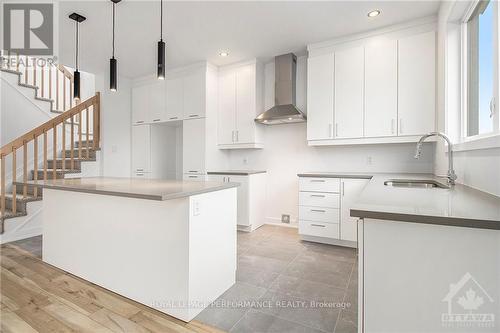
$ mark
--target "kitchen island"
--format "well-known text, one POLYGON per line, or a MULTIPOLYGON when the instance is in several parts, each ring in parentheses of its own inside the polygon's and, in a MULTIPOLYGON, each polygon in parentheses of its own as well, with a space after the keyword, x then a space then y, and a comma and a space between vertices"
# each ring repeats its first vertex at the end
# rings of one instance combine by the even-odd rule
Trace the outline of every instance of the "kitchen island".
POLYGON ((184 321, 189 321, 234 284, 236 268, 236 240, 237 184, 231 183, 178 181, 96 177, 92 178, 47 180, 36 184, 43 187, 43 261, 107 289, 184 321))

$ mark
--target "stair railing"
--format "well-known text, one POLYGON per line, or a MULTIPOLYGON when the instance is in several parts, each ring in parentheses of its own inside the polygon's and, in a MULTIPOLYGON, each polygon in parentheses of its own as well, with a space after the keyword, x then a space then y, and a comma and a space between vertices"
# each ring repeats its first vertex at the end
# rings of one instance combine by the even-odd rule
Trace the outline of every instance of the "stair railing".
MULTIPOLYGON (((5 168, 7 157, 10 157, 12 165, 12 214, 16 214, 17 178, 16 169, 18 161, 18 151, 22 150, 21 162, 23 166, 22 179, 22 197, 26 198, 28 194, 28 151, 31 145, 33 156, 33 180, 35 184, 39 181, 44 181, 48 179, 48 140, 49 132, 52 136, 53 163, 52 172, 53 179, 57 178, 58 146, 58 131, 62 141, 61 146, 62 150, 61 165, 62 173, 66 168, 66 161, 69 160, 69 169, 74 170, 75 159, 90 158, 90 149, 96 150, 100 148, 100 93, 97 91, 96 95, 73 107, 69 110, 61 114, 5 145, 0 148, 0 235, 4 230, 4 222, 6 215, 6 176, 5 168), (42 143, 43 147, 42 151, 43 157, 42 177, 38 178, 39 150, 39 137, 43 137, 42 143), (69 143, 66 137, 67 125, 69 128, 69 143), (66 151, 69 144, 69 157, 66 157, 66 151), (81 142, 84 134, 86 138, 86 143, 81 142), (92 136, 92 147, 89 141, 92 136), (75 147, 75 142, 78 142, 78 147, 75 147), (79 121, 75 123, 75 117, 79 121)), ((33 186, 33 196, 38 198, 38 188, 33 186)))
POLYGON ((39 58, 22 55, 8 50, 2 52, 2 59, 1 64, 2 68, 20 73, 19 83, 23 85, 37 87, 36 97, 53 101, 52 108, 56 111, 67 111, 80 101, 72 98, 72 94, 74 82, 73 74, 62 65, 53 63, 50 58, 39 58))

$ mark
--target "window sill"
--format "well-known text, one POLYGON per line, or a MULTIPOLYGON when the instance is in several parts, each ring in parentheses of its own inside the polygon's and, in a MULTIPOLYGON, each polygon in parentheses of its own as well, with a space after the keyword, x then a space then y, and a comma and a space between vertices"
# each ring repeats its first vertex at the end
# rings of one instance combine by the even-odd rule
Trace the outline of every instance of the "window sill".
POLYGON ((490 149, 500 148, 500 133, 492 133, 494 134, 489 134, 478 136, 466 138, 461 139, 464 141, 457 143, 453 144, 453 150, 458 152, 463 151, 490 149))

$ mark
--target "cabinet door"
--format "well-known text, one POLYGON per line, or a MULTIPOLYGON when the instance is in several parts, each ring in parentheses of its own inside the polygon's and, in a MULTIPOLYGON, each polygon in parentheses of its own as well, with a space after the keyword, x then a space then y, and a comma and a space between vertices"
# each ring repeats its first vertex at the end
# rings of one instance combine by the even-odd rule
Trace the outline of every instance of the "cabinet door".
POLYGON ((236 74, 236 132, 234 135, 234 139, 235 143, 255 143, 255 129, 256 125, 254 120, 256 116, 256 74, 255 65, 248 65, 237 69, 236 74))
POLYGON ((181 120, 183 117, 183 78, 167 78, 166 83, 166 116, 167 120, 181 120))
POLYGON ((236 176, 228 175, 227 178, 228 181, 240 184, 237 189, 237 224, 244 226, 250 226, 249 211, 249 176, 236 176))
POLYGON ((234 144, 234 133, 236 126, 236 75, 234 71, 228 71, 220 74, 219 79, 219 101, 218 124, 218 144, 223 145, 234 144))
POLYGON ((195 119, 185 120, 183 123, 183 169, 185 174, 205 174, 206 170, 205 169, 205 119, 201 118, 202 119, 195 119))
POLYGON ((151 170, 151 141, 150 143, 151 137, 151 131, 150 125, 142 125, 138 126, 132 126, 132 174, 141 173, 149 173, 151 170))
POLYGON ((363 94, 364 72, 364 47, 357 47, 338 51, 335 54, 335 104, 334 108, 335 112, 335 137, 340 138, 358 138, 363 137, 363 94))
POLYGON ((206 91, 205 72, 200 70, 194 73, 192 73, 184 77, 183 84, 183 111, 184 119, 200 118, 205 116, 205 104, 206 91))
POLYGON ((165 81, 159 81, 149 86, 150 92, 149 90, 150 102, 150 110, 148 120, 148 122, 160 122, 166 120, 166 108, 165 101, 166 103, 165 81))
POLYGON ((398 64, 398 114, 399 120, 398 135, 421 135, 435 130, 435 79, 436 75, 435 66, 435 31, 425 33, 400 39, 398 42, 398 51, 399 55, 398 64))
POLYGON ((222 182, 226 182, 227 176, 225 175, 207 175, 206 180, 207 178, 207 181, 219 182, 224 183, 222 182))
POLYGON ((141 86, 132 88, 132 124, 140 124, 148 122, 149 106, 150 108, 149 101, 149 90, 148 86, 141 86))
POLYGON ((365 47, 365 120, 364 125, 365 129, 364 133, 365 137, 376 137, 395 136, 397 125, 397 40, 392 40, 382 41, 378 40, 371 43, 365 47))
POLYGON ((356 201, 366 185, 370 181, 366 179, 341 179, 341 196, 340 239, 344 240, 353 241, 357 241, 357 218, 350 217, 350 209, 356 201))
POLYGON ((312 140, 333 139, 333 134, 334 82, 334 56, 332 53, 308 58, 307 91, 307 139, 312 140))

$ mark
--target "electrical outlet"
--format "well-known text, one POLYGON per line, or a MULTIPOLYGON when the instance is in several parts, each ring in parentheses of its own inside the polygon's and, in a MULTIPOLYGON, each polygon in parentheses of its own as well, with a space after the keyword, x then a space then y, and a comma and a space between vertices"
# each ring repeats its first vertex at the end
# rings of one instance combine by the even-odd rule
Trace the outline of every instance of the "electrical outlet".
POLYGON ((201 210, 200 207, 200 202, 196 200, 194 201, 193 202, 193 216, 199 216, 201 212, 199 211, 201 210))
POLYGON ((248 164, 248 159, 249 158, 245 157, 243 159, 243 164, 246 165, 248 164))
POLYGON ((290 222, 290 215, 286 214, 282 214, 281 221, 283 223, 289 224, 290 222))
POLYGON ((372 165, 373 164, 373 160, 371 156, 368 156, 366 161, 367 163, 367 165, 372 165))

